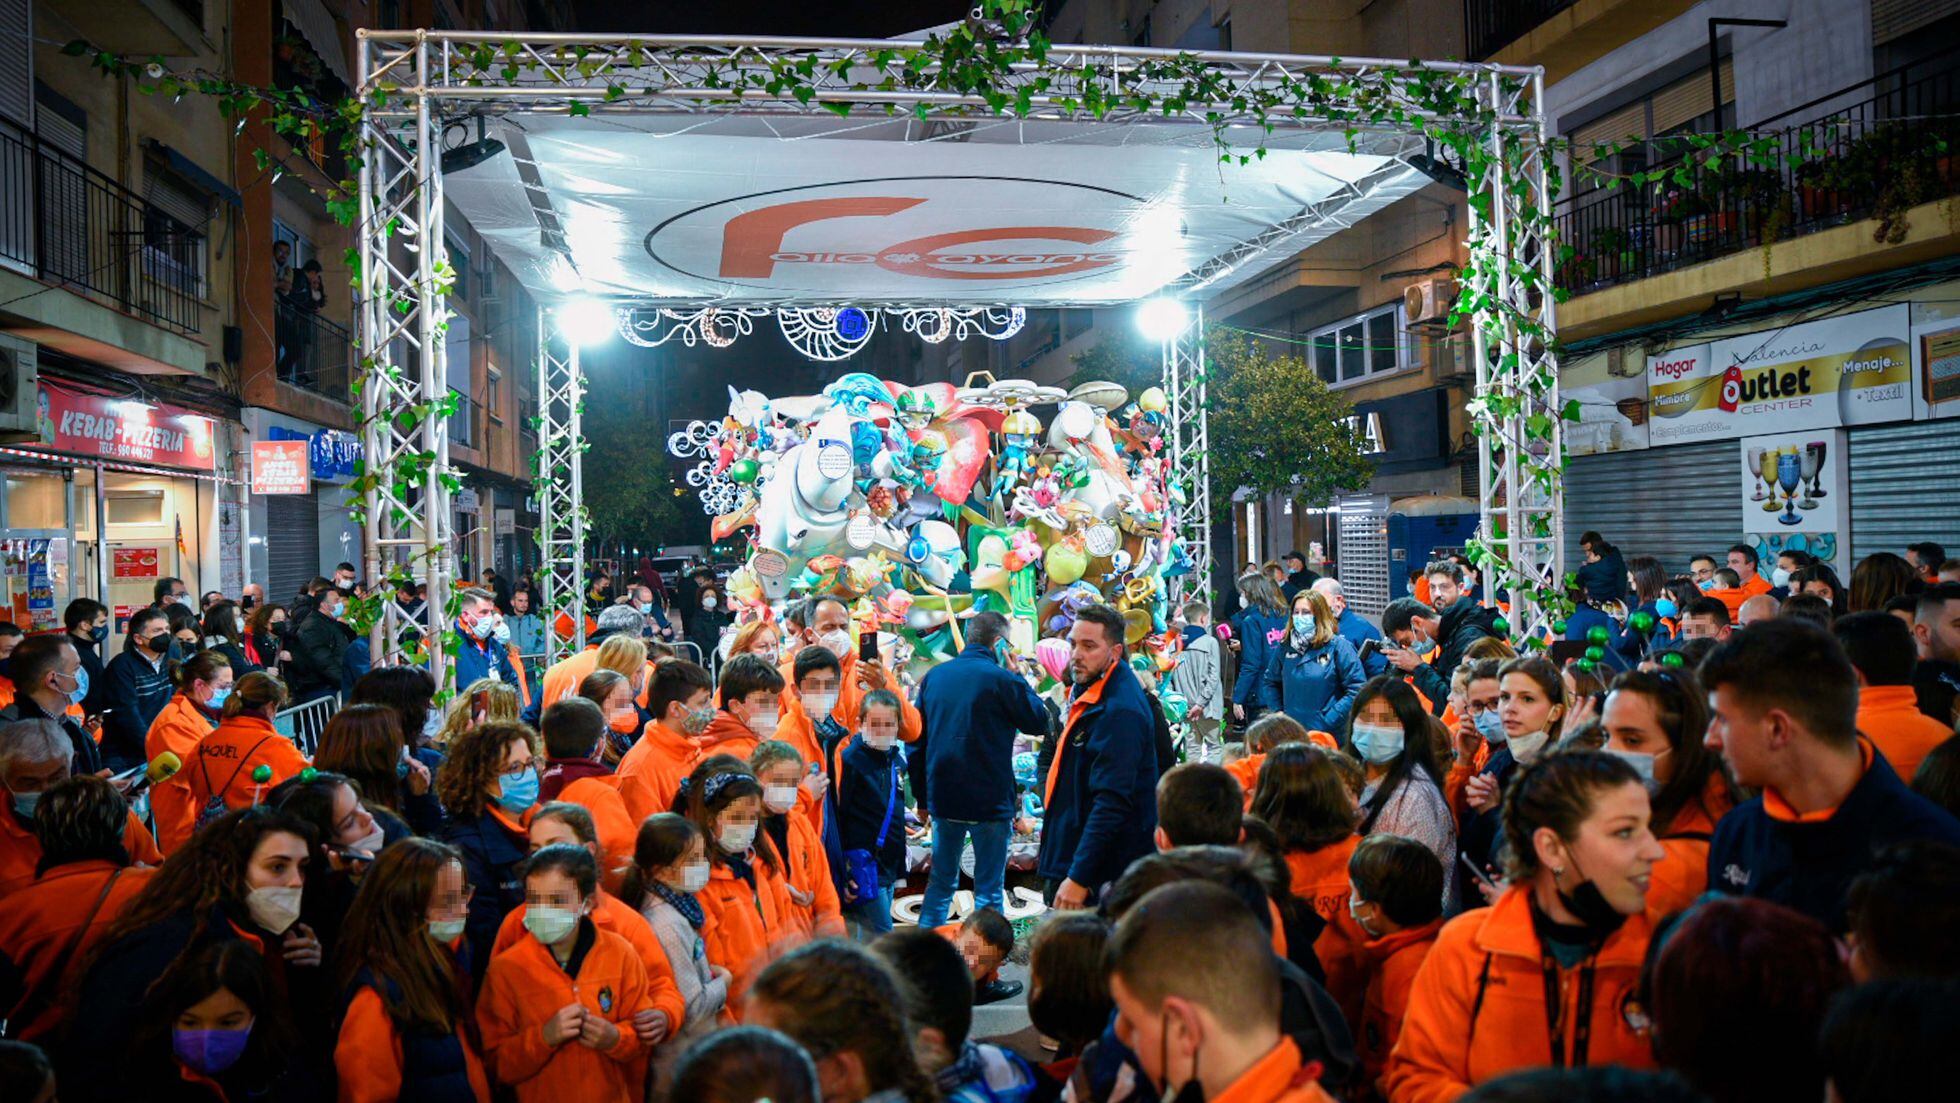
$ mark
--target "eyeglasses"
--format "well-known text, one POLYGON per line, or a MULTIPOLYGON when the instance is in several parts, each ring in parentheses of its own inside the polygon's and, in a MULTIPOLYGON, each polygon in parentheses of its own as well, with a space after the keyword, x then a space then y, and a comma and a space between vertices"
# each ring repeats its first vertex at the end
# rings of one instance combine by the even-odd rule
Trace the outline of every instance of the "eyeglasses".
POLYGON ((503 778, 515 781, 520 780, 527 774, 535 770, 535 760, 505 769, 500 773, 503 778))

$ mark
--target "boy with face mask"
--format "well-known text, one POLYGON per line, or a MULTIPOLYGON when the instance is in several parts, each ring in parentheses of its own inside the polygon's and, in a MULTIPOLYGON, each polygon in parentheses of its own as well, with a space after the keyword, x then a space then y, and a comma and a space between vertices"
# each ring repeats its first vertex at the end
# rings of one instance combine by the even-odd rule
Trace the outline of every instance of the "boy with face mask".
POLYGON ((1443 868, 1435 854, 1416 840, 1394 835, 1373 835, 1359 842, 1347 865, 1352 889, 1348 904, 1350 915, 1368 938, 1361 949, 1366 984, 1362 1017, 1356 1033, 1357 1054, 1362 1060, 1365 1078, 1364 1093, 1356 1098, 1384 1098, 1375 1087, 1398 1037, 1418 970, 1442 927, 1443 868))
POLYGON ((617 766, 615 780, 620 795, 634 823, 643 822, 646 817, 669 810, 682 781, 705 756, 706 734, 716 719, 712 677, 705 668, 686 660, 672 659, 656 664, 650 680, 648 707, 654 718, 617 766))

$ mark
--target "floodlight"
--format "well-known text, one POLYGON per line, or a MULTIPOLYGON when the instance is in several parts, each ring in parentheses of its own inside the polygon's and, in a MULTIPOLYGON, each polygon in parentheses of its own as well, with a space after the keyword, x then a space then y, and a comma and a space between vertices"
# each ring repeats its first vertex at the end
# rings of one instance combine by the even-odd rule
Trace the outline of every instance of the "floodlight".
POLYGON ((1190 323, 1189 309, 1179 300, 1168 298, 1154 298, 1143 302, 1138 308, 1136 314, 1136 324, 1143 336, 1154 342, 1164 342, 1176 338, 1190 323))
POLYGON ((555 314, 559 333, 575 344, 582 346, 601 344, 611 339, 619 331, 614 309, 607 303, 597 300, 586 299, 571 302, 557 308, 555 314))

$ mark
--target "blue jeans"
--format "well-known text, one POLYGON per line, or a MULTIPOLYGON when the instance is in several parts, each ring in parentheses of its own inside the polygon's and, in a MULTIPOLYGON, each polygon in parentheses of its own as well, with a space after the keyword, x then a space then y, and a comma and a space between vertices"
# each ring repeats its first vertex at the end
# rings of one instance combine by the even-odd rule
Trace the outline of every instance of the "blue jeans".
POLYGON ((868 942, 893 928, 891 911, 893 899, 893 890, 891 886, 880 887, 876 896, 842 908, 843 915, 849 919, 859 941, 868 942))
POLYGON ((919 925, 928 929, 946 924, 948 910, 959 881, 961 857, 965 840, 970 836, 973 842, 976 907, 1004 911, 1004 878, 1011 821, 972 822, 935 818, 933 822, 932 860, 928 885, 924 895, 919 925))

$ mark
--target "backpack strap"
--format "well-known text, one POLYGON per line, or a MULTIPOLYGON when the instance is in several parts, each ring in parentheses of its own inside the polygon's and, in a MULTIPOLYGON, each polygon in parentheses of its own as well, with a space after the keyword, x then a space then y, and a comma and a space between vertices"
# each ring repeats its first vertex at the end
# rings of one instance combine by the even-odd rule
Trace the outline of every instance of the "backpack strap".
MULTIPOLYGON (((250 762, 252 755, 273 736, 263 737, 250 748, 234 769, 222 790, 214 789, 207 793, 206 802, 212 797, 227 793, 238 775, 250 762)), ((208 788, 210 784, 208 769, 208 758, 200 753, 200 765, 208 788)))

